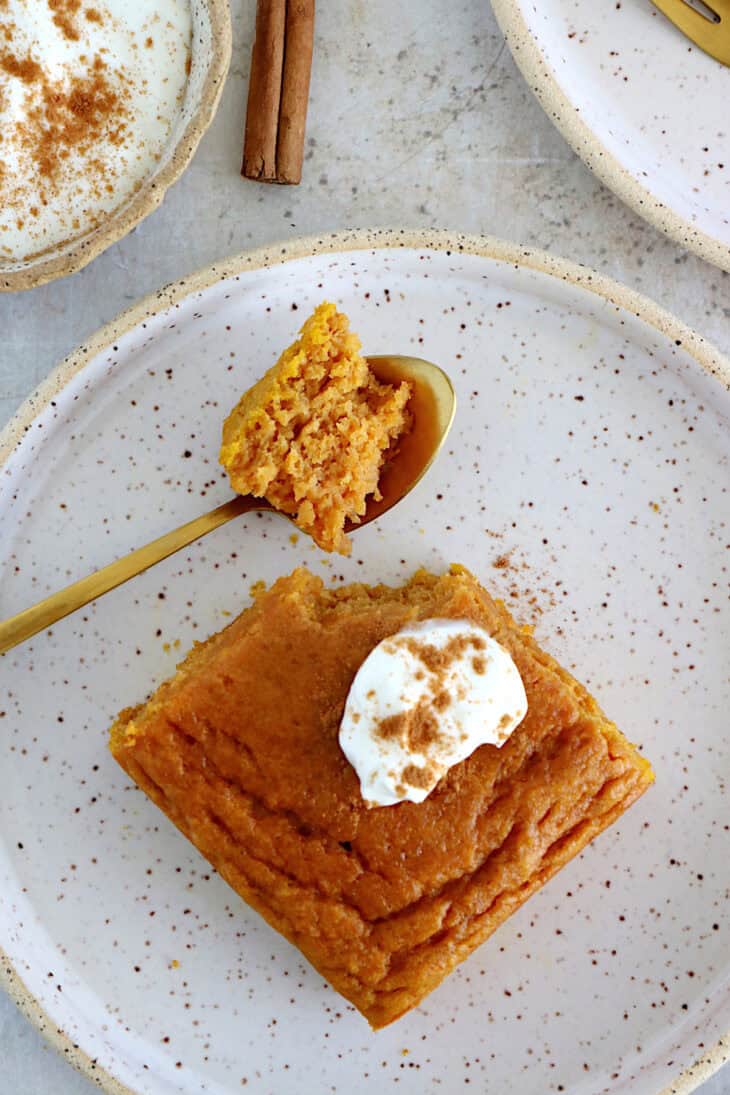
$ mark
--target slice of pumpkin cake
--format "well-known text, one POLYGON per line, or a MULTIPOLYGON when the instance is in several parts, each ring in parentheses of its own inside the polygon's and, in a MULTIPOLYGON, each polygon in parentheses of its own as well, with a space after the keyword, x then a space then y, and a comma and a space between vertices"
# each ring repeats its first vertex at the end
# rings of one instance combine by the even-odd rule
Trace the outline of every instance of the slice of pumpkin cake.
POLYGON ((260 380, 245 393, 225 421, 220 460, 236 493, 265 497, 275 508, 286 514, 324 550, 349 554, 351 547, 344 530, 347 522, 356 523, 365 514, 368 495, 379 500, 378 483, 383 465, 412 421, 407 406, 412 391, 406 382, 396 386, 379 382, 360 351, 360 340, 350 331, 347 317, 331 303, 324 302, 304 324, 299 337, 260 380))

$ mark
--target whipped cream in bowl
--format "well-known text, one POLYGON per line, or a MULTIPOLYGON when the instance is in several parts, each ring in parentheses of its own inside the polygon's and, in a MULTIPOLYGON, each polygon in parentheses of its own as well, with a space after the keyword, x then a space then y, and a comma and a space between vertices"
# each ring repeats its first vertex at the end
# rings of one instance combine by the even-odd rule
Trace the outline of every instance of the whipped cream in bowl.
POLYGON ((217 102, 230 52, 230 19, 224 0, 59 0, 0 0, 0 289, 24 288, 79 268, 150 212, 189 160, 217 102))
POLYGON ((377 644, 360 667, 352 683, 340 727, 338 742, 359 777, 362 795, 369 806, 387 806, 406 801, 422 803, 450 768, 464 760, 482 745, 502 746, 527 714, 527 698, 520 674, 508 651, 480 627, 467 620, 428 619, 407 626, 377 644))

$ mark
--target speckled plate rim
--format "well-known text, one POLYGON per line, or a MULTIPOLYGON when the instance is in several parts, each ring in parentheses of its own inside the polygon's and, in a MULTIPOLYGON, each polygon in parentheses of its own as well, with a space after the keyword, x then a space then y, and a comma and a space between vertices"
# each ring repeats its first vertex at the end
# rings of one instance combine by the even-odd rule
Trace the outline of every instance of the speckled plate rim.
MULTIPOLYGON (((131 329, 191 295, 237 274, 274 267, 295 260, 356 250, 412 249, 449 252, 479 256, 552 276, 568 284, 591 292, 615 308, 631 313, 686 350, 704 370, 721 381, 730 392, 730 359, 685 323, 647 297, 590 268, 536 249, 529 248, 488 236, 469 235, 442 230, 416 230, 381 228, 348 230, 279 242, 235 255, 201 269, 150 294, 108 323, 59 363, 26 400, 0 432, 0 472, 33 421, 87 363, 131 329)), ((59 1028, 27 987, 0 945, 0 985, 15 1002, 22 1014, 39 1030, 49 1044, 83 1074, 110 1095, 139 1095, 105 1070, 59 1028)), ((671 1084, 656 1095, 688 1095, 730 1059, 730 1031, 706 1055, 686 1066, 671 1084)))
POLYGON ((639 215, 680 245, 720 268, 730 272, 730 246, 702 231, 659 199, 630 172, 601 141, 584 120, 577 107, 562 90, 554 71, 528 27, 522 12, 522 0, 490 0, 495 16, 517 65, 546 114, 589 169, 625 203, 639 215))
POLYGON ((211 33, 210 58, 197 106, 179 138, 166 165, 156 174, 148 176, 132 199, 110 214, 106 226, 62 247, 60 252, 15 270, 0 270, 0 291, 9 292, 33 288, 53 280, 79 271, 103 251, 126 235, 161 204, 168 189, 178 179, 190 162, 204 133, 214 118, 229 67, 232 48, 232 33, 229 0, 203 0, 209 16, 211 33))

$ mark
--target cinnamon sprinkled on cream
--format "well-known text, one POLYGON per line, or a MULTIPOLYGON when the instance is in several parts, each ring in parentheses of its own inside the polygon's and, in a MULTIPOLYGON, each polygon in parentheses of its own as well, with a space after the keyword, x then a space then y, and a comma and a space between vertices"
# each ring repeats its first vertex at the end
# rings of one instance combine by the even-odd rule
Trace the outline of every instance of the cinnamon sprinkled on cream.
POLYGON ((507 651, 481 629, 466 620, 428 620, 406 627, 377 645, 360 668, 351 687, 340 728, 340 746, 359 776, 362 794, 368 805, 392 805, 401 801, 422 802, 450 768, 466 759, 479 745, 501 746, 525 716, 527 706, 524 688, 517 669, 507 651))
POLYGON ((485 641, 478 636, 468 635, 456 635, 447 642, 443 648, 438 648, 432 644, 419 642, 413 639, 409 639, 406 644, 408 649, 421 660, 428 670, 434 674, 442 673, 450 667, 456 659, 461 658, 468 649, 485 650, 485 641))
POLYGON ((440 735, 438 721, 434 709, 434 705, 427 700, 422 700, 412 709, 389 716, 379 722, 375 729, 375 735, 387 741, 394 739, 400 740, 412 751, 423 752, 439 742, 440 735))
POLYGON ((20 262, 101 226, 106 216, 134 194, 159 160, 182 105, 191 32, 190 10, 186 0, 162 0, 151 6, 144 0, 102 0, 88 5, 79 0, 1 0, 0 5, 0 217, 0 258, 20 262), (151 41, 154 28, 154 48, 145 48, 145 40, 151 41))
POLYGON ((81 6, 81 0, 46 0, 51 11, 54 24, 58 27, 66 39, 77 42, 80 36, 76 21, 76 17, 81 6))
POLYGON ((66 81, 51 82, 44 75, 37 79, 39 90, 37 100, 28 112, 28 120, 20 126, 21 141, 35 164, 42 179, 51 179, 58 174, 64 160, 74 151, 87 156, 90 168, 97 173, 99 185, 104 186, 106 172, 104 162, 90 155, 102 138, 115 146, 122 142, 129 123, 126 102, 129 94, 119 73, 110 73, 100 56, 95 56, 85 75, 66 81))
POLYGON ((10 53, 6 52, 0 55, 0 68, 9 75, 14 76, 27 84, 34 82, 42 77, 42 70, 39 64, 28 55, 22 58, 18 58, 10 53))
POLYGON ((420 768, 412 764, 408 764, 404 769, 402 775, 402 779, 404 783, 413 787, 423 789, 428 789, 432 786, 434 775, 433 769, 426 767, 420 768))

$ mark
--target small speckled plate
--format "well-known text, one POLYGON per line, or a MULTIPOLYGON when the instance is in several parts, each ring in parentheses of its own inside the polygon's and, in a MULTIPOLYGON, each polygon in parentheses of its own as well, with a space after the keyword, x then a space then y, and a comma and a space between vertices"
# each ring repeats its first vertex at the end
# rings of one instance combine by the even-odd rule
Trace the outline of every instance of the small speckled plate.
POLYGON ((695 46, 647 0, 600 3, 587 0, 491 0, 516 62, 544 109, 586 164, 636 212, 681 244, 724 269, 730 271, 730 135, 727 104, 730 99, 730 70, 695 46))
POLYGON ((402 1092, 487 1090, 509 1095, 687 1092, 726 1056, 730 1009, 728 634, 730 629, 727 564, 730 365, 698 336, 645 299, 580 267, 494 241, 432 234, 360 233, 292 244, 235 258, 163 290, 111 324, 60 366, 0 435, 1 612, 10 613, 227 497, 217 453, 222 416, 241 392, 273 361, 317 301, 333 298, 348 312, 368 351, 417 354, 443 364, 456 383, 459 411, 447 451, 413 494, 386 518, 356 534, 352 559, 327 558, 276 516, 253 516, 228 526, 0 659, 0 979, 59 1050, 108 1090, 144 1093, 376 1093, 397 1081, 402 1092), (399 582, 420 565, 441 569, 454 559, 466 563, 535 630, 539 640, 594 690, 604 708, 653 761, 658 782, 626 816, 556 877, 415 1011, 378 1035, 289 946, 244 905, 114 763, 107 749, 107 728, 119 708, 140 699, 173 670, 182 653, 247 605, 252 581, 273 579, 303 561, 330 579, 399 582))

